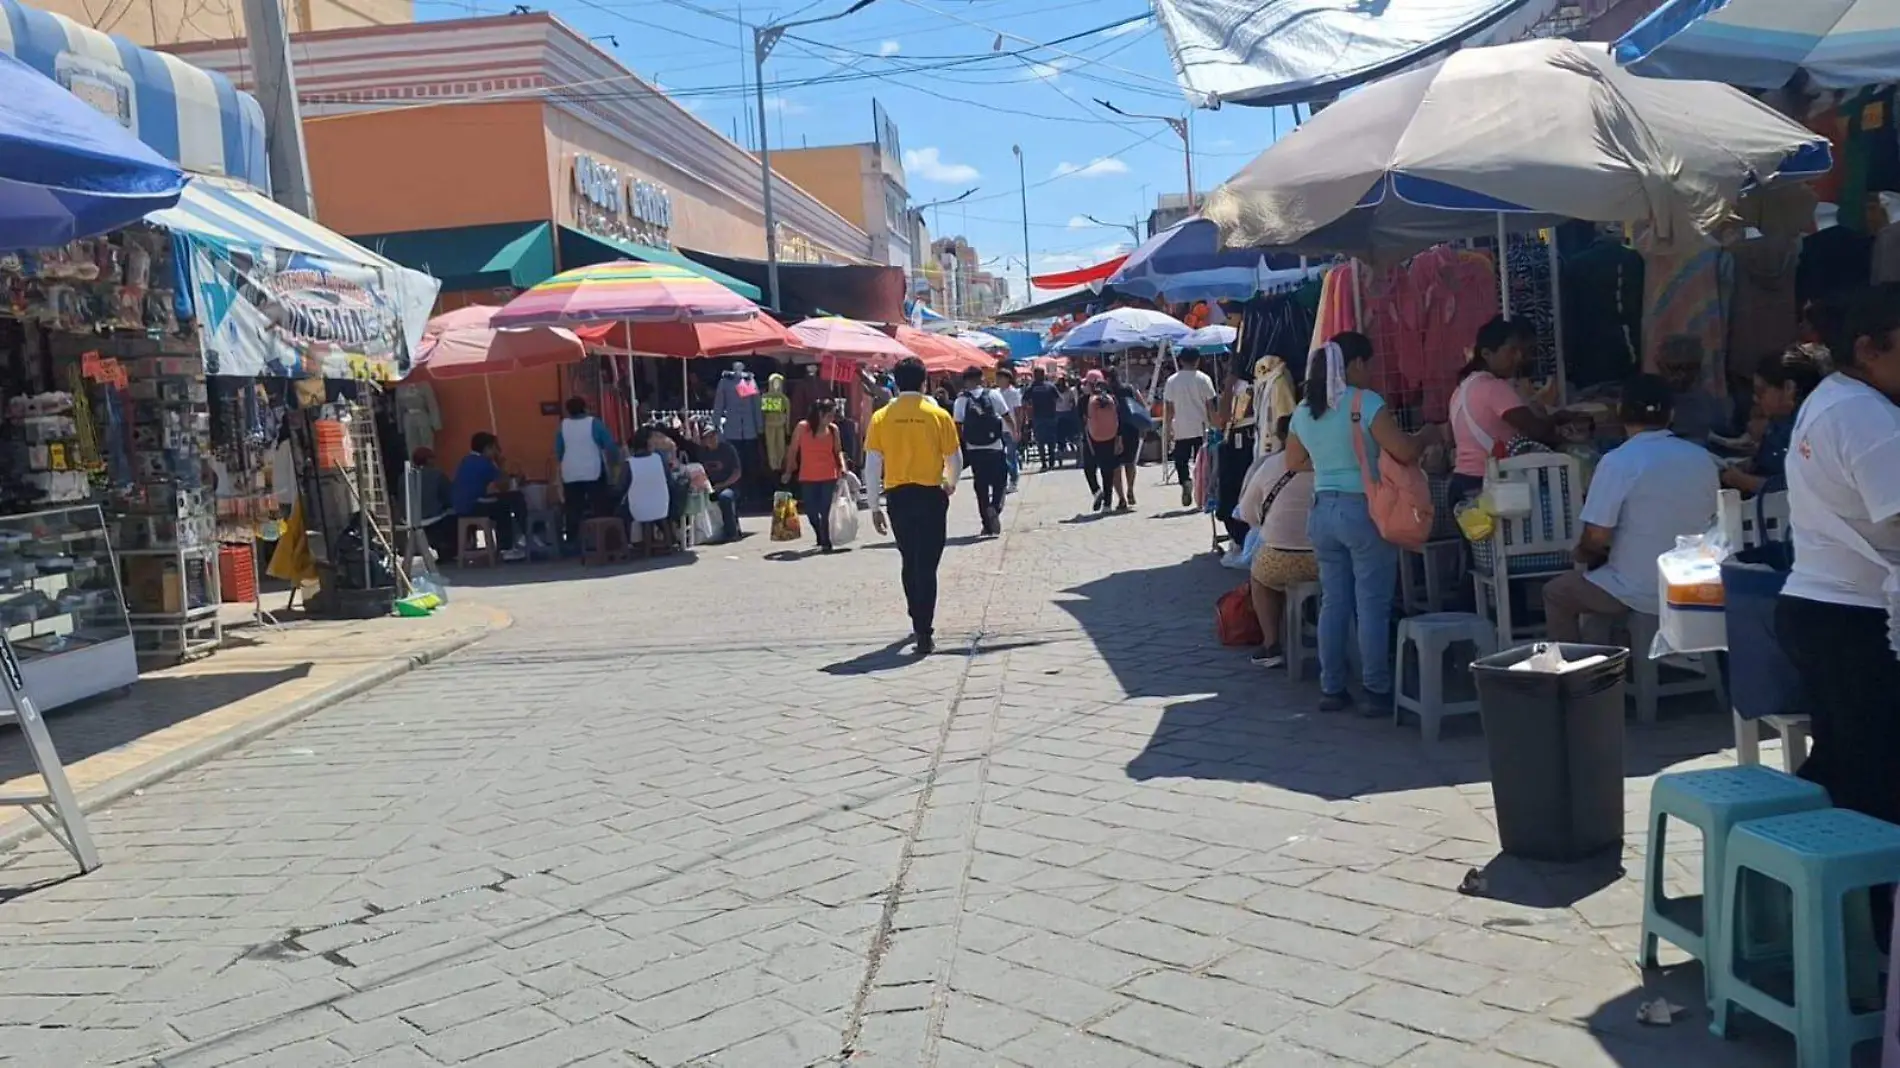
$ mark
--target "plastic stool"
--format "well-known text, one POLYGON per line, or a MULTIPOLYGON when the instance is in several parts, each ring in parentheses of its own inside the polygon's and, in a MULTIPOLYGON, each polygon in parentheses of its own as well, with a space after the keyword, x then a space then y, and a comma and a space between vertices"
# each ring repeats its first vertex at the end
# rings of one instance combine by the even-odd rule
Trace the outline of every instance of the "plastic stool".
POLYGON ((1423 740, 1432 744, 1439 740, 1442 722, 1446 716, 1475 715, 1481 710, 1477 699, 1452 702, 1445 700, 1446 658, 1454 645, 1469 642, 1475 650, 1462 666, 1468 667, 1471 660, 1496 652, 1496 627, 1482 616, 1468 613, 1436 613, 1403 619, 1398 623, 1394 680, 1394 723, 1402 725, 1406 711, 1418 716, 1423 740), (1415 651, 1415 659, 1408 662, 1407 649, 1415 651))
POLYGON ((1658 706, 1660 698, 1703 693, 1714 694, 1718 708, 1729 709, 1719 668, 1713 653, 1688 655, 1681 659, 1693 661, 1693 665, 1669 664, 1649 658, 1649 652, 1660 626, 1659 616, 1633 612, 1627 618, 1631 652, 1629 696, 1635 707, 1639 724, 1654 724, 1658 717, 1658 706), (1676 681, 1663 681, 1665 666, 1673 673, 1690 676, 1676 681))
POLYGON ((457 524, 458 562, 465 566, 478 566, 494 567, 499 565, 499 546, 493 521, 485 516, 459 517, 457 524))
MULTIPOLYGON (((1852 998, 1864 993, 1871 1001, 1878 998, 1874 936, 1869 908, 1868 889, 1900 880, 1900 827, 1847 809, 1826 809, 1750 821, 1736 826, 1729 837, 1721 888, 1729 933, 1736 929, 1741 872, 1752 872, 1786 886, 1792 891, 1792 1003, 1751 984, 1737 968, 1735 939, 1726 935, 1712 942, 1714 964, 1710 1030, 1725 1037, 1731 1005, 1741 1007, 1795 1036, 1798 1068, 1849 1068, 1855 1044, 1881 1038, 1887 1018, 1883 1010, 1855 1013, 1852 998)), ((1744 971, 1752 977, 1758 970, 1752 961, 1744 971)))
POLYGON ((1284 592, 1285 605, 1280 639, 1286 655, 1286 668, 1294 681, 1304 680, 1306 662, 1317 664, 1319 655, 1317 620, 1318 608, 1322 595, 1321 585, 1317 582, 1295 584, 1284 592), (1307 607, 1312 606, 1312 615, 1316 623, 1310 629, 1312 644, 1308 644, 1307 607))
POLYGON ((620 519, 612 517, 602 517, 583 521, 579 531, 582 565, 589 566, 627 561, 631 554, 627 529, 620 519))
POLYGON ((1447 597, 1442 578, 1450 571, 1458 571, 1464 551, 1465 540, 1457 538, 1429 541, 1419 550, 1401 550, 1399 557, 1401 598, 1404 611, 1437 613, 1444 612, 1447 597), (1447 557, 1453 566, 1449 570, 1442 565, 1447 557), (1415 580, 1413 573, 1415 564, 1421 573, 1415 580))
POLYGON ((1712 1002, 1714 969, 1709 947, 1728 938, 1721 891, 1727 844, 1731 830, 1745 821, 1826 808, 1831 804, 1824 788, 1770 769, 1749 766, 1659 775, 1651 790, 1642 928, 1638 965, 1644 969, 1656 968, 1658 940, 1664 938, 1704 964, 1705 1001, 1712 1002), (1703 834, 1703 895, 1665 899, 1666 826, 1670 817, 1696 827, 1703 834))
POLYGON ((531 540, 538 538, 549 547, 558 550, 562 541, 563 515, 558 511, 547 509, 530 511, 525 515, 523 523, 525 536, 531 540))

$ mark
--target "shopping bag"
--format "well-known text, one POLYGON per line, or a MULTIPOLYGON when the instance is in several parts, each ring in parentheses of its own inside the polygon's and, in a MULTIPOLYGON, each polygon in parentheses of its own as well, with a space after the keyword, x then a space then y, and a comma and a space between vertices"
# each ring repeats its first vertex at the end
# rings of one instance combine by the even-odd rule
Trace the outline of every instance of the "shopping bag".
POLYGON ((859 515, 856 492, 849 475, 838 480, 828 518, 830 539, 835 547, 850 544, 856 537, 859 529, 859 515))
POLYGON ((1224 647, 1250 647, 1262 644, 1264 636, 1252 604, 1250 583, 1245 583, 1218 598, 1216 609, 1217 637, 1224 647))
POLYGON ((795 541, 802 539, 802 525, 799 518, 798 506, 792 494, 781 491, 774 495, 771 535, 772 541, 795 541))

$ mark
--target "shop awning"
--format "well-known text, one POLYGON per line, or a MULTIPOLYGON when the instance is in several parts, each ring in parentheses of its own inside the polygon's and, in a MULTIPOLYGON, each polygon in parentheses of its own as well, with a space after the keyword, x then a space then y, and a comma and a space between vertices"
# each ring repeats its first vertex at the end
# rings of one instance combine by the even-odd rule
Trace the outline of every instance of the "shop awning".
POLYGON ((564 226, 559 228, 558 245, 562 270, 620 259, 633 259, 643 262, 678 267, 709 277, 749 300, 760 301, 764 297, 759 287, 699 263, 672 250, 634 243, 581 231, 564 226))
POLYGON ((1105 304, 1116 296, 1111 289, 1096 293, 1084 287, 1061 294, 1038 303, 1002 313, 995 317, 998 322, 1025 322, 1065 315, 1080 311, 1093 304, 1105 304))
POLYGON ((405 374, 419 345, 440 287, 434 278, 396 263, 237 183, 199 177, 188 184, 177 206, 147 215, 147 221, 187 238, 191 295, 209 375, 392 379, 405 374))
POLYGON ((357 243, 397 263, 429 274, 440 280, 444 292, 505 288, 526 289, 555 274, 553 224, 540 221, 400 232, 356 237, 357 243))
POLYGON ((1049 289, 1060 289, 1106 281, 1129 259, 1126 253, 1094 265, 1068 271, 1051 273, 1033 276, 1031 281, 1036 288, 1049 289))

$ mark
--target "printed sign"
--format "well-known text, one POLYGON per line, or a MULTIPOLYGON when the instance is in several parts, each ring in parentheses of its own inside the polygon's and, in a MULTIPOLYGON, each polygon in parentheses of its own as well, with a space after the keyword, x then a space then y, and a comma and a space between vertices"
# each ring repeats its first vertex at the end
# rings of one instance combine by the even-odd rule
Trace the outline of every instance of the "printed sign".
POLYGON ((379 268, 281 250, 236 246, 191 238, 191 279, 207 374, 221 375, 390 380, 402 377, 410 367, 410 346, 403 327, 403 302, 399 280, 386 278, 379 268))
POLYGON ((628 177, 619 169, 586 155, 576 155, 573 160, 574 214, 576 225, 584 231, 637 243, 665 247, 669 245, 674 216, 670 192, 656 183, 628 177))

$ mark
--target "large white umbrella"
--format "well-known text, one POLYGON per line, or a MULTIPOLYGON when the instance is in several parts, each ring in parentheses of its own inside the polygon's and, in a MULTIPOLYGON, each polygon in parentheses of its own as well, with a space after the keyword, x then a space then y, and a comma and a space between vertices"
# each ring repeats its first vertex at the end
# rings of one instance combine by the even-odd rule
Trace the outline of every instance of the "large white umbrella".
POLYGON ((1212 194, 1202 213, 1220 226, 1223 243, 1394 259, 1446 240, 1495 232, 1502 219, 1513 229, 1537 229, 1565 218, 1649 225, 1651 248, 1691 245, 1731 220, 1734 202, 1750 185, 1826 172, 1832 163, 1826 140, 1727 85, 1639 78, 1617 66, 1604 46, 1555 39, 1459 51, 1437 63, 1380 81, 1342 99, 1275 144, 1212 194))
POLYGON ((1065 333, 1052 349, 1058 354, 1115 353, 1137 348, 1155 348, 1168 343, 1177 343, 1192 332, 1183 322, 1162 312, 1130 307, 1109 310, 1094 316, 1065 333))

